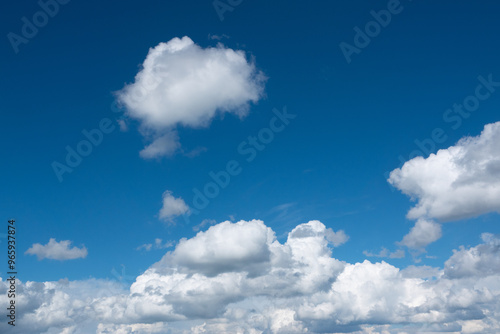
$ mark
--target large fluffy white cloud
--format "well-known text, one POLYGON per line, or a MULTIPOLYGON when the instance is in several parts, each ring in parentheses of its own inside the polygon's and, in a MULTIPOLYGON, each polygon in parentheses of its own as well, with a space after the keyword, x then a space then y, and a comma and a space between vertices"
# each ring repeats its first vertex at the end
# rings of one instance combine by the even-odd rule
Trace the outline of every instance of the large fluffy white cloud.
POLYGON ((57 242, 54 238, 50 238, 49 242, 45 245, 37 243, 32 245, 33 246, 24 253, 37 256, 38 260, 46 259, 65 260, 84 258, 87 256, 88 252, 85 246, 80 247, 82 248, 74 247, 70 247, 72 242, 69 240, 64 240, 57 242))
POLYGON ((425 218, 447 221, 468 218, 491 212, 500 212, 500 122, 496 123, 487 124, 481 134, 476 137, 466 137, 460 140, 457 144, 446 149, 439 150, 436 154, 432 154, 427 158, 417 157, 407 162, 400 168, 394 170, 390 173, 389 182, 394 186, 418 202, 408 213, 408 218, 412 219, 425 218))
POLYGON ((442 149, 426 158, 417 157, 408 161, 400 168, 393 170, 390 174, 388 182, 418 203, 408 211, 407 218, 417 220, 415 225, 399 244, 420 252, 425 251, 425 246, 441 238, 441 226, 433 220, 444 222, 468 218, 491 212, 500 212, 500 122, 485 125, 479 136, 462 138, 457 144, 446 149, 442 149))
POLYGON ((188 36, 181 38, 174 38, 166 43, 162 43, 150 49, 141 69, 136 76, 134 83, 127 85, 117 93, 117 100, 126 107, 129 116, 140 121, 142 131, 152 142, 141 153, 142 158, 150 158, 172 154, 179 148, 178 139, 175 128, 179 125, 193 128, 207 126, 216 114, 231 113, 243 117, 248 111, 250 103, 255 103, 263 96, 265 77, 263 73, 257 69, 254 63, 248 60, 245 52, 228 48, 220 44, 216 47, 203 48, 195 44, 188 36))
MULTIPOLYGON (((234 222, 225 222, 215 225, 191 238, 182 240, 158 262, 137 278, 128 291, 111 282, 96 280, 73 282, 20 283, 18 300, 19 314, 17 332, 22 333, 242 333, 382 333, 386 334, 437 332, 498 334, 500 314, 500 272, 496 259, 500 258, 500 238, 490 234, 482 234, 483 243, 471 248, 458 250, 446 263, 444 269, 414 266, 401 270, 385 262, 373 263, 369 261, 351 264, 333 258, 331 236, 333 232, 317 220, 299 225, 289 233, 285 243, 276 240, 275 233, 260 220, 234 222), (207 263, 213 266, 215 270, 208 269, 207 263)), ((8 285, 4 279, 0 283, 0 302, 5 304, 8 285)), ((0 331, 5 330, 7 325, 2 321, 0 331)))
POLYGON ((454 251, 454 253, 445 264, 445 273, 447 277, 456 278, 481 276, 486 273, 489 275, 500 275, 500 239, 489 233, 483 233, 481 237, 484 243, 468 249, 461 247, 459 251, 454 251))

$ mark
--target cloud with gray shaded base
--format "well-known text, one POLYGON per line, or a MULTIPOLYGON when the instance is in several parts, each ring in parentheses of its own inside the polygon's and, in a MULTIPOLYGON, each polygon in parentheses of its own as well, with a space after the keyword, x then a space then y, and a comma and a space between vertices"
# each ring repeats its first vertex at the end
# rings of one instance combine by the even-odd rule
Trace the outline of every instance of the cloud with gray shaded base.
POLYGON ((181 38, 174 38, 167 42, 150 49, 141 69, 137 74, 133 83, 127 85, 116 94, 119 104, 125 107, 128 116, 140 122, 140 131, 150 143, 141 152, 141 156, 146 159, 172 155, 179 151, 180 145, 176 128, 180 126, 192 128, 207 127, 215 116, 228 113, 243 117, 248 113, 250 103, 256 103, 263 97, 266 78, 264 74, 257 69, 253 61, 248 60, 245 52, 228 48, 219 43, 216 47, 203 48, 193 42, 188 36, 181 38))
POLYGON ((419 219, 414 226, 407 235, 405 235, 402 241, 397 244, 399 244, 415 250, 423 251, 427 245, 440 239, 442 235, 441 225, 435 222, 423 219, 419 219))
POLYGON ((402 167, 392 171, 388 180, 393 186, 417 201, 416 205, 408 212, 408 219, 415 219, 423 218, 444 221, 458 220, 477 216, 491 212, 500 212, 500 155, 500 122, 485 125, 480 135, 475 137, 464 137, 455 145, 431 155, 427 158, 417 157, 407 162, 402 167))
POLYGON ((500 122, 485 125, 480 135, 473 137, 464 137, 453 146, 446 149, 442 149, 426 158, 417 157, 408 161, 400 168, 393 170, 390 174, 388 182, 418 203, 407 213, 407 218, 417 220, 415 225, 399 244, 420 252, 424 252, 427 245, 439 239, 442 234, 440 224, 433 220, 442 222, 458 220, 469 218, 492 212, 500 212, 500 145, 500 122))
MULTIPOLYGON (((136 278, 128 291, 119 284, 100 280, 45 282, 19 282, 17 301, 19 309, 19 333, 62 333, 82 334, 91 332, 102 333, 170 333, 174 334, 201 333, 315 333, 336 332, 365 334, 382 333, 386 334, 440 332, 495 334, 500 330, 500 271, 494 260, 500 258, 499 238, 491 234, 482 234, 482 243, 474 247, 457 249, 442 269, 423 266, 411 266, 403 271, 383 261, 375 263, 365 261, 351 264, 332 258, 333 251, 327 237, 329 229, 321 222, 313 221, 299 225, 288 234, 287 240, 283 243, 277 242, 274 232, 260 220, 234 222, 224 222, 214 226, 190 239, 183 239, 157 263, 136 278), (216 268, 213 272, 207 269, 208 262, 216 268), (195 253, 207 254, 199 259, 194 258, 195 253), (241 235, 247 235, 248 240, 242 240, 241 235)), ((0 303, 6 303, 8 284, 3 279, 0 283, 0 303)), ((8 325, 2 321, 0 330, 4 331, 8 325)))

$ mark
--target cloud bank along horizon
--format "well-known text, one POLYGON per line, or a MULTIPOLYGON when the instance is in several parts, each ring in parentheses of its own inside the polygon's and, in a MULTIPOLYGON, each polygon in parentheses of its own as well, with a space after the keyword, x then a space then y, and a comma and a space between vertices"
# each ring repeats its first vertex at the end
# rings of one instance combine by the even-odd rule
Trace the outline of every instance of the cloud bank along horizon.
MULTIPOLYGON (((481 235, 482 242, 476 246, 458 249, 446 262, 443 269, 424 266, 411 266, 402 270, 383 261, 375 263, 368 261, 350 264, 332 257, 335 249, 349 240, 344 231, 334 231, 318 221, 300 224, 290 231, 284 244, 277 241, 275 232, 259 220, 233 222, 228 221, 212 226, 189 239, 182 239, 156 263, 136 278, 129 289, 113 281, 90 279, 81 281, 35 282, 24 282, 19 285, 18 305, 21 316, 18 329, 23 332, 112 333, 218 333, 222 332, 263 333, 343 332, 368 333, 401 333, 399 329, 405 323, 405 333, 441 331, 479 330, 483 333, 493 333, 498 326, 500 311, 497 301, 500 294, 500 237, 486 233, 481 235)), ((1 300, 6 298, 7 281, 1 280, 0 285, 1 300)))

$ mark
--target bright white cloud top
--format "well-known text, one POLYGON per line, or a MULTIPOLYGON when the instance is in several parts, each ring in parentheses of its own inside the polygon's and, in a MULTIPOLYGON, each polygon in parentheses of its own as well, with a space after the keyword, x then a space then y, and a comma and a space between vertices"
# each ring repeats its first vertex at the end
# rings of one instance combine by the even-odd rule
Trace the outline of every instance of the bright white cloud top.
POLYGON ((188 36, 181 38, 174 38, 166 43, 162 43, 150 49, 141 69, 135 77, 135 82, 124 87, 117 95, 118 99, 126 108, 129 116, 140 121, 143 134, 154 141, 141 152, 141 157, 150 158, 173 154, 178 149, 178 139, 175 133, 175 127, 180 126, 195 128, 208 126, 216 114, 232 113, 240 117, 247 115, 250 103, 255 103, 263 96, 265 77, 263 73, 256 68, 255 64, 247 59, 245 52, 224 47, 221 43, 216 47, 203 48, 195 44, 188 36))
POLYGON ((500 122, 487 124, 481 134, 476 137, 466 137, 462 139, 454 146, 440 150, 436 154, 432 154, 427 158, 417 157, 405 163, 402 168, 392 171, 389 178, 391 184, 418 202, 408 213, 408 219, 428 218, 444 221, 456 220, 478 216, 490 212, 500 212, 500 155, 500 122))
MULTIPOLYGON (((459 249, 445 264, 443 269, 414 266, 401 270, 385 262, 373 263, 365 260, 361 263, 349 264, 332 257, 331 235, 338 234, 317 221, 299 225, 290 232, 285 243, 278 242, 272 229, 259 220, 234 222, 224 222, 213 226, 190 239, 181 239, 174 250, 166 253, 164 257, 138 277, 127 291, 118 285, 100 280, 47 282, 43 283, 27 282, 20 285, 19 306, 19 330, 24 332, 105 333, 305 333, 345 332, 356 333, 401 333, 403 324, 405 333, 437 332, 494 333, 499 326, 500 310, 497 301, 500 296, 500 268, 497 264, 500 257, 500 239, 492 234, 482 234, 483 243, 475 247, 459 249)), ((8 285, 3 280, 0 284, 0 301, 5 302, 8 285)))
POLYGON ((32 245, 32 247, 27 250, 24 254, 36 255, 38 260, 48 259, 61 260, 69 260, 81 258, 85 258, 88 253, 86 247, 82 246, 81 248, 76 247, 71 247, 72 242, 69 240, 64 240, 57 242, 54 238, 50 238, 49 242, 45 245, 37 243, 32 245))

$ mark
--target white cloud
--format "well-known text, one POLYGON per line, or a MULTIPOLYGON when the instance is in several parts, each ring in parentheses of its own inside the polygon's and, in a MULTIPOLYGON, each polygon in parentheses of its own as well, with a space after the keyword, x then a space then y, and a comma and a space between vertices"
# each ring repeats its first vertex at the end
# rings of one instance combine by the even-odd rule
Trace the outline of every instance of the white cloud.
POLYGON ((435 241, 442 237, 441 225, 435 222, 423 219, 419 219, 415 224, 408 234, 404 236, 403 240, 398 243, 412 249, 423 251, 426 246, 431 243, 435 241))
POLYGON ((466 137, 462 139, 454 146, 440 150, 436 154, 432 154, 427 158, 417 157, 405 163, 401 169, 396 169, 392 171, 388 180, 391 184, 418 202, 408 213, 408 218, 413 219, 423 218, 447 221, 468 218, 491 212, 500 212, 500 206, 500 144, 500 122, 487 124, 481 134, 476 137, 466 137))
MULTIPOLYGON (((274 232, 261 221, 253 220, 234 223, 225 222, 214 226, 190 239, 181 240, 173 251, 167 252, 163 259, 138 276, 127 292, 117 283, 93 280, 76 282, 19 282, 17 297, 19 333, 52 333, 69 332, 75 334, 91 333, 251 333, 327 333, 338 332, 366 334, 436 333, 442 332, 495 334, 500 330, 500 273, 498 264, 500 239, 492 234, 482 234, 483 244, 470 248, 460 248, 446 263, 444 269, 414 266, 401 270, 385 262, 344 263, 332 257, 332 249, 328 240, 328 230, 321 222, 315 221, 299 225, 289 233, 286 242, 281 243, 276 240, 274 232), (212 265, 217 269, 208 270, 206 264, 212 265), (193 258, 195 253, 200 253, 200 259, 193 258)), ((0 280, 0 304, 7 302, 8 281, 0 280)), ((8 325, 2 321, 0 331, 5 331, 8 325)))
POLYGON ((190 38, 185 36, 181 39, 175 38, 166 43, 162 43, 150 49, 141 69, 135 77, 135 82, 126 86, 117 93, 118 101, 126 107, 128 115, 140 121, 142 132, 154 141, 141 152, 141 157, 150 158, 172 154, 179 148, 178 137, 170 135, 178 125, 195 128, 208 126, 211 120, 218 114, 231 113, 241 117, 247 114, 250 103, 255 103, 263 96, 265 77, 246 56, 243 51, 230 49, 220 44, 216 47, 203 48, 195 44, 190 38))
MULTIPOLYGON (((70 281, 63 279, 56 282, 35 282, 31 281, 23 282, 18 279, 16 283, 16 321, 15 332, 23 334, 36 333, 60 333, 83 334, 95 332, 98 316, 93 305, 96 301, 128 293, 121 286, 118 282, 90 279, 83 281, 70 281)), ((5 305, 10 302, 7 298, 8 282, 0 279, 0 304, 5 305)), ((0 326, 0 333, 7 333, 11 331, 6 321, 1 321, 0 326)))
POLYGON ((166 221, 169 221, 176 217, 186 213, 189 211, 189 208, 182 198, 175 198, 172 194, 172 192, 167 190, 163 194, 163 205, 159 213, 159 218, 166 221))
POLYGON ((310 223, 298 225, 290 234, 291 238, 320 237, 325 237, 332 245, 336 247, 341 245, 348 241, 349 238, 342 229, 336 232, 331 229, 325 229, 323 224, 318 221, 311 221, 310 223))
POLYGON ((81 248, 75 247, 70 248, 72 242, 68 240, 64 240, 57 242, 54 238, 50 238, 49 242, 45 246, 38 243, 32 245, 32 247, 27 250, 24 254, 36 255, 39 260, 45 259, 66 260, 82 258, 86 257, 88 253, 86 247, 82 246, 81 248))

